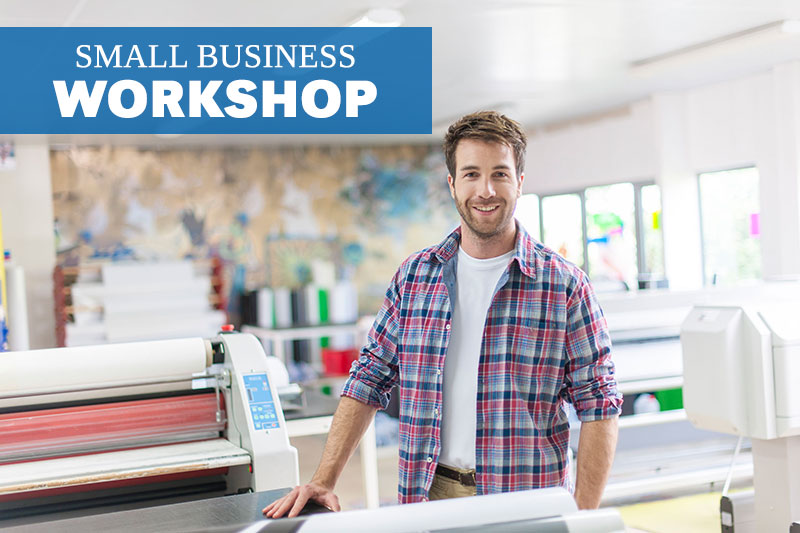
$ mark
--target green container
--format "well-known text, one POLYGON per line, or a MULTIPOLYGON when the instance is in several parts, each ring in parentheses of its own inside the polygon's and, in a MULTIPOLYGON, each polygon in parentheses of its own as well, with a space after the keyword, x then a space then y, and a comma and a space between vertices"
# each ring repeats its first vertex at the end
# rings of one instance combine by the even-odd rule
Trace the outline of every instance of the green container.
MULTIPOLYGON (((329 295, 327 289, 320 289, 318 293, 319 303, 319 310, 320 314, 319 319, 320 324, 327 324, 329 320, 329 304, 328 299, 329 295)), ((322 337, 320 340, 320 346, 323 348, 327 348, 330 343, 329 337, 322 337)))
POLYGON ((673 389, 664 390, 655 392, 654 394, 660 405, 660 410, 665 411, 683 409, 682 387, 673 389))

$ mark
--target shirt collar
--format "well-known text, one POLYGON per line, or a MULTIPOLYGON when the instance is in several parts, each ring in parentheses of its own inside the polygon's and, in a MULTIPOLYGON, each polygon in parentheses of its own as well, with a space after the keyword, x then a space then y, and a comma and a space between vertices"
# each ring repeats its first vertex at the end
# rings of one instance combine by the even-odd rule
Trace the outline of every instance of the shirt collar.
MULTIPOLYGON (((536 279, 536 264, 539 244, 531 238, 521 225, 516 220, 517 232, 515 247, 515 253, 511 261, 516 260, 522 273, 533 279, 536 279)), ((422 258, 423 261, 431 261, 435 259, 444 264, 451 260, 457 254, 461 236, 461 227, 459 226, 442 241, 438 244, 430 248, 427 253, 422 258)))

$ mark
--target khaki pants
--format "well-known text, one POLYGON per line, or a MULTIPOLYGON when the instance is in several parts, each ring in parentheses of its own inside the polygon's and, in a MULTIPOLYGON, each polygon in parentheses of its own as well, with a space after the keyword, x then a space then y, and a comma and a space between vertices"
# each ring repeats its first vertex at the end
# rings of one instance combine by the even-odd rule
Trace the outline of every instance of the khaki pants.
POLYGON ((457 481, 437 474, 434 477, 428 496, 430 501, 454 498, 473 496, 477 495, 477 488, 474 486, 466 486, 457 481))

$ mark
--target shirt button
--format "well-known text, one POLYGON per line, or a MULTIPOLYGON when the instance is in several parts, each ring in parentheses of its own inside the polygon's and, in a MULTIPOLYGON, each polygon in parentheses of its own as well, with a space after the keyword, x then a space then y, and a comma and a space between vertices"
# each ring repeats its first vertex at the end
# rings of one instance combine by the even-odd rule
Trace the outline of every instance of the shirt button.
POLYGON ((445 325, 445 329, 448 330, 452 329, 451 328, 451 326, 449 323, 445 325))
POLYGON ((438 417, 439 415, 439 409, 437 408, 436 407, 433 411, 434 417, 438 417))
POLYGON ((437 376, 442 374, 442 373, 441 369, 436 368, 438 369, 436 369, 436 374, 437 376))
POLYGON ((430 457, 427 457, 427 461, 428 463, 432 463, 433 461, 432 457, 428 456, 430 457))

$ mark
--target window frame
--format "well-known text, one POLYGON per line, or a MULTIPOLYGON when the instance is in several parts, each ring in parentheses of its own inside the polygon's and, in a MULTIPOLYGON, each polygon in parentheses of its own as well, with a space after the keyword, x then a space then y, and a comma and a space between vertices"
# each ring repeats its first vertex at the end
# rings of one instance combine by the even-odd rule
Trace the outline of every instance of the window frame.
POLYGON ((543 199, 547 197, 567 195, 577 195, 580 201, 582 221, 581 227, 583 247, 582 245, 583 270, 588 271, 588 251, 586 214, 584 190, 572 190, 564 192, 560 192, 543 195, 536 193, 539 198, 540 233, 541 241, 544 245, 545 233, 543 211, 543 199))
MULTIPOLYGON (((585 199, 586 190, 590 188, 610 186, 623 183, 630 183, 634 190, 634 218, 635 222, 634 232, 636 244, 637 290, 639 277, 646 272, 646 262, 644 240, 644 216, 642 202, 642 189, 647 186, 656 185, 661 188, 660 184, 654 179, 638 179, 596 184, 578 189, 573 189, 543 194, 531 190, 528 194, 534 194, 538 195, 540 239, 544 243, 546 232, 544 224, 543 201, 545 197, 574 194, 578 196, 580 200, 582 220, 583 264, 584 270, 588 272, 589 268, 588 245, 588 226, 585 199)), ((664 239, 662 230, 661 235, 661 246, 664 247, 664 239)), ((663 197, 662 199, 662 214, 663 212, 663 197)), ((662 265, 663 270, 666 265, 662 265)))
MULTIPOLYGON (((706 237, 704 229, 704 215, 702 205, 702 194, 700 182, 701 175, 722 172, 728 172, 740 170, 753 169, 757 171, 759 178, 759 190, 760 188, 760 173, 758 165, 754 162, 743 164, 739 164, 728 167, 718 167, 708 170, 696 170, 695 180, 697 193, 697 207, 700 239, 701 263, 701 274, 703 287, 711 287, 716 286, 706 279, 706 268, 707 264, 706 257, 706 237)), ((759 194, 759 214, 761 209, 761 200, 759 194)))

